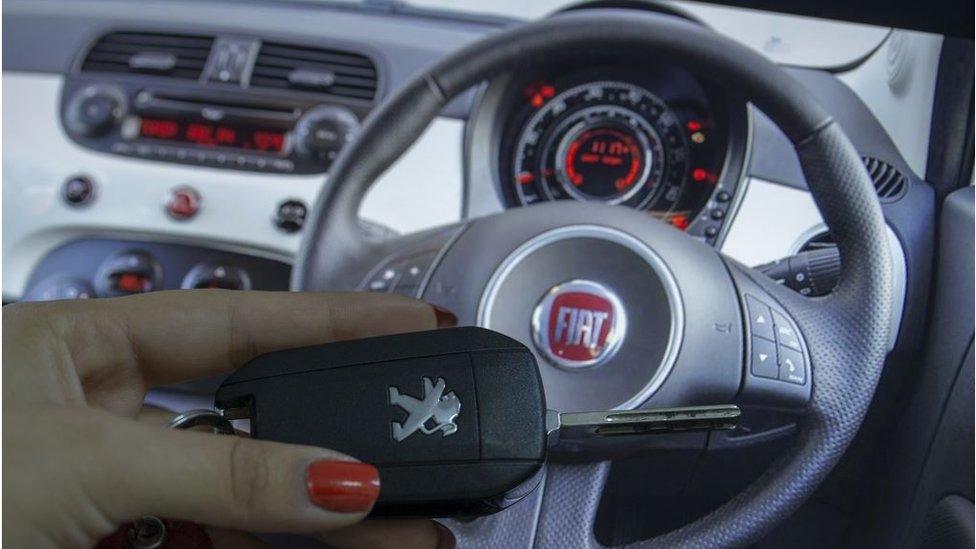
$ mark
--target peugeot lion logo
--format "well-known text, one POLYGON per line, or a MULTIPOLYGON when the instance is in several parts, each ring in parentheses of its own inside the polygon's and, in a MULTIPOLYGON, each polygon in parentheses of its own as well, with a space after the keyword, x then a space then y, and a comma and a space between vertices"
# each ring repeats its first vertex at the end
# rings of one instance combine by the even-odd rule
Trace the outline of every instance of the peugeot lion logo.
POLYGON ((584 280, 573 280, 558 285, 549 290, 535 308, 532 321, 534 339, 538 349, 548 360, 556 365, 568 368, 580 368, 601 364, 613 356, 622 341, 626 328, 626 316, 621 302, 610 290, 595 282, 584 280))
POLYGON ((446 381, 442 378, 437 378, 436 385, 429 377, 423 377, 424 394, 422 400, 400 392, 399 387, 393 386, 388 387, 390 404, 400 407, 408 413, 408 418, 402 423, 392 422, 394 441, 401 442, 418 430, 428 435, 441 431, 443 436, 454 434, 458 428, 454 421, 459 414, 461 405, 460 401, 453 391, 445 395, 446 381), (432 420, 434 426, 430 428, 426 425, 432 420))

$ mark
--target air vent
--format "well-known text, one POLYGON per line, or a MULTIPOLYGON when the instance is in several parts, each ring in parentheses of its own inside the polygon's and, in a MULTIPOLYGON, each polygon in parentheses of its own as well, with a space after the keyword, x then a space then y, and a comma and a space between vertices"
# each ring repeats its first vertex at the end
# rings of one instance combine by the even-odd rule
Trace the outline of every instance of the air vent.
POLYGON ((262 44, 250 80, 250 86, 257 87, 298 90, 372 101, 376 94, 377 84, 377 74, 375 65, 369 58, 362 55, 335 50, 305 47, 266 42, 262 44))
POLYGON ((866 168, 874 184, 879 199, 883 202, 894 202, 901 198, 907 191, 908 185, 908 181, 907 177, 890 164, 876 158, 866 156, 862 158, 866 168))
POLYGON ((82 71, 157 75, 183 79, 198 79, 204 69, 213 41, 213 37, 194 35, 139 32, 115 32, 103 36, 90 50, 82 66, 82 71))

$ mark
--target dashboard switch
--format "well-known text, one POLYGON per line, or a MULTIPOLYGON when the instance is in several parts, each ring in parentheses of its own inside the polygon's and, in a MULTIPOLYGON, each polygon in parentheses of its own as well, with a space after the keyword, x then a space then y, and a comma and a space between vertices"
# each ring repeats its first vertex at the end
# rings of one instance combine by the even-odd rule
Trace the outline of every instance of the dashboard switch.
POLYGON ((188 220, 195 216, 200 210, 202 199, 199 193, 191 187, 187 186, 182 186, 173 189, 166 203, 165 208, 170 217, 176 220, 188 220))
POLYGON ((274 220, 275 225, 284 232, 291 233, 298 232, 303 227, 307 214, 307 207, 304 202, 297 200, 287 200, 279 204, 274 220))
POLYGON ((77 136, 95 137, 102 136, 118 125, 128 111, 126 95, 121 89, 113 85, 101 84, 87 87, 72 95, 68 103, 65 113, 65 124, 70 133, 77 136))
POLYGON ((302 116, 295 128, 296 148, 303 155, 309 158, 330 161, 338 154, 339 150, 352 140, 359 127, 359 121, 353 113, 346 108, 329 105, 323 105, 311 109, 302 116))
POLYGON ((91 202, 95 194, 95 186, 93 182, 90 178, 83 176, 76 176, 69 179, 64 183, 62 191, 62 196, 67 203, 72 206, 83 206, 91 202))

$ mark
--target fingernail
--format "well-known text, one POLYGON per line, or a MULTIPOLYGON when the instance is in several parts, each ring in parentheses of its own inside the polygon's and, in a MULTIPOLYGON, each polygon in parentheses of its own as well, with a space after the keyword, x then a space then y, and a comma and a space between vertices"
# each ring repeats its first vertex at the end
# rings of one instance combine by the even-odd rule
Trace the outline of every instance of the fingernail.
POLYGON ((331 511, 342 513, 354 513, 368 511, 376 501, 380 490, 380 483, 378 469, 372 465, 365 463, 346 461, 318 460, 310 464, 307 469, 307 489, 309 498, 313 504, 331 511))
POLYGON ((438 539, 437 549, 454 549, 456 546, 456 539, 452 531, 441 523, 434 521, 434 524, 437 529, 438 539))
POLYGON ((431 305, 435 314, 438 328, 456 327, 458 323, 457 317, 448 310, 436 305, 431 305))

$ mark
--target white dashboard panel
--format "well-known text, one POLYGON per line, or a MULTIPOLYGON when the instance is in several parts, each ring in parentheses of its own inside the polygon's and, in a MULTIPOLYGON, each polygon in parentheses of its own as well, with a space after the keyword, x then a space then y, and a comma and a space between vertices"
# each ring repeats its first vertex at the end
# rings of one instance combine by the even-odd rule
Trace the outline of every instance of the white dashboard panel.
POLYGON ((895 29, 879 50, 856 69, 838 74, 838 78, 857 94, 883 126, 910 167, 920 176, 925 177, 936 82, 943 39, 940 35, 895 29))
MULTIPOLYGON (((96 235, 149 235, 155 240, 178 240, 290 261, 299 246, 300 235, 284 233, 271 223, 279 202, 293 197, 312 205, 324 179, 320 175, 294 176, 261 174, 133 159, 91 151, 78 146, 64 133, 58 116, 63 77, 55 75, 4 72, 3 77, 3 294, 5 301, 21 297, 32 269, 45 254, 72 239, 96 235), (182 222, 170 219, 162 208, 170 188, 189 184, 203 195, 202 209, 194 219, 182 222), (70 207, 60 198, 63 181, 83 173, 96 181, 96 199, 83 208, 70 207)), ((457 221, 460 215, 462 122, 440 117, 406 155, 379 180, 363 206, 363 214, 400 232, 457 221)))
POLYGON ((750 177, 735 217, 732 221, 722 248, 722 252, 746 265, 753 266, 776 260, 795 253, 797 240, 803 235, 807 235, 811 229, 823 225, 823 220, 809 192, 750 177))

